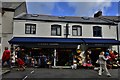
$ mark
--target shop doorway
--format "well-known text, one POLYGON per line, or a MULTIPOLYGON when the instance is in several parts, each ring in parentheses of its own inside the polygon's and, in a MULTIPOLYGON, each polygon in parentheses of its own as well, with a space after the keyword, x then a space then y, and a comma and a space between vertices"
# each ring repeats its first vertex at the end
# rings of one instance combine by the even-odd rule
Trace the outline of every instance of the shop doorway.
POLYGON ((89 48, 91 51, 91 55, 90 56, 92 65, 97 66, 99 65, 95 63, 97 62, 96 61, 100 58, 99 57, 100 52, 104 51, 108 48, 104 48, 98 47, 96 48, 89 48))
POLYGON ((77 49, 71 49, 67 48, 69 49, 58 49, 57 52, 57 61, 56 65, 59 66, 70 66, 72 63, 74 51, 77 49))

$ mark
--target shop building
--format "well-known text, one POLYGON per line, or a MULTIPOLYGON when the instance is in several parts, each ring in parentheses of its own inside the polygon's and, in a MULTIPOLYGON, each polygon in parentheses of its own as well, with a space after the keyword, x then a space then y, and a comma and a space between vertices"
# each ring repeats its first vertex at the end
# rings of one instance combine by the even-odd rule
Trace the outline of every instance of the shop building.
POLYGON ((32 51, 32 56, 39 56, 42 54, 47 55, 45 56, 50 56, 52 57, 53 65, 51 66, 66 66, 66 65, 70 66, 74 54, 76 54, 76 50, 78 46, 79 44, 80 46, 81 51, 85 51, 90 48, 91 49, 92 49, 94 53, 99 55, 99 53, 101 50, 108 49, 108 48, 116 50, 118 53, 118 48, 119 42, 117 38, 118 34, 117 33, 117 25, 115 24, 111 21, 107 21, 97 17, 93 18, 94 17, 80 17, 60 16, 52 16, 48 15, 30 14, 24 14, 14 17, 13 30, 13 35, 11 39, 9 42, 11 46, 11 48, 18 46, 25 49, 25 54, 29 54, 30 55, 32 51))

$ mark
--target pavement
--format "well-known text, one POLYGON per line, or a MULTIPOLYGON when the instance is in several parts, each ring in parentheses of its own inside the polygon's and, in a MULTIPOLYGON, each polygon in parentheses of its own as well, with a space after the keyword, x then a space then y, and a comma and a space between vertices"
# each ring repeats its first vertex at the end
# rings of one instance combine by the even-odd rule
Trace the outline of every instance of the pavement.
POLYGON ((10 69, 6 69, 4 68, 0 71, 2 71, 2 75, 6 74, 10 72, 10 69))
POLYGON ((109 73, 110 72, 112 76, 111 77, 107 77, 106 74, 101 75, 103 76, 98 76, 98 72, 92 69, 79 69, 75 70, 69 69, 60 69, 62 68, 58 69, 59 68, 55 69, 41 68, 26 68, 26 70, 24 71, 17 71, 17 68, 14 68, 10 71, 11 72, 2 76, 2 80, 49 80, 47 79, 51 80, 49 79, 53 80, 66 79, 64 80, 68 79, 70 80, 70 79, 74 80, 72 79, 77 80, 88 80, 86 79, 91 80, 105 80, 103 79, 107 80, 120 80, 120 79, 118 79, 119 69, 109 69, 109 73))

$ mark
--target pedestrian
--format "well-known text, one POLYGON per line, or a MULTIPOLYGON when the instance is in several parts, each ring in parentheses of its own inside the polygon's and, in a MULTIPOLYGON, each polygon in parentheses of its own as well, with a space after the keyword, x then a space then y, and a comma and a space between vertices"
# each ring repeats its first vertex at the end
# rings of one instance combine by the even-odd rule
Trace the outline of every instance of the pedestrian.
POLYGON ((16 58, 16 59, 18 66, 18 70, 25 70, 25 64, 23 60, 19 58, 16 58))
POLYGON ((14 54, 11 54, 11 67, 12 69, 15 65, 15 58, 16 58, 14 54))
POLYGON ((77 69, 77 56, 75 54, 73 57, 73 64, 71 66, 72 69, 77 69))
POLYGON ((2 66, 4 66, 4 63, 7 62, 7 64, 9 67, 10 68, 11 67, 10 60, 10 50, 8 50, 8 47, 5 47, 5 51, 3 52, 2 59, 2 66))
POLYGON ((15 51, 15 53, 16 53, 18 58, 21 58, 21 53, 22 55, 20 47, 17 47, 15 51))
POLYGON ((99 72, 99 76, 103 75, 102 74, 102 70, 103 68, 106 73, 108 77, 111 77, 111 75, 108 70, 106 65, 108 64, 106 64, 107 58, 106 59, 104 55, 105 53, 106 52, 102 51, 99 56, 98 63, 99 61, 100 67, 99 72))

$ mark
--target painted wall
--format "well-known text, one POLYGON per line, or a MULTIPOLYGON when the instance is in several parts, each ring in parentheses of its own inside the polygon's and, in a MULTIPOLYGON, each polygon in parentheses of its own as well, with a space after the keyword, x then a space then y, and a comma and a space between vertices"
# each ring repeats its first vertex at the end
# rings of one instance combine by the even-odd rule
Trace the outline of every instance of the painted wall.
POLYGON ((2 33, 2 16, 0 11, 0 56, 2 52, 1 49, 2 48, 1 45, 2 33))
MULTIPOLYGON (((13 31, 14 30, 13 32, 14 36, 25 37, 65 37, 64 32, 64 26, 66 26, 66 23, 58 22, 48 22, 32 21, 22 21, 18 20, 16 21, 15 19, 14 23, 14 27, 13 31), (57 24, 62 25, 62 35, 60 36, 51 36, 51 25, 54 25, 52 24, 57 24), (25 24, 28 23, 36 24, 36 34, 25 34, 25 24)), ((116 26, 103 25, 99 25, 95 24, 97 25, 85 24, 69 23, 69 34, 70 32, 69 38, 92 38, 90 37, 95 38, 101 38, 101 37, 93 37, 93 26, 98 26, 102 27, 102 34, 102 38, 110 38, 116 39, 117 38, 116 27, 116 26), (82 26, 82 36, 72 36, 72 25, 78 25, 82 26)))
POLYGON ((13 22, 14 12, 11 12, 5 11, 4 15, 2 17, 2 32, 1 45, 1 52, 0 59, 2 56, 2 54, 4 50, 4 47, 8 47, 10 50, 10 44, 7 42, 12 38, 13 34, 13 22))
POLYGON ((3 25, 2 29, 2 33, 12 33, 13 32, 12 28, 13 30, 13 22, 14 12, 9 12, 5 11, 4 15, 2 17, 2 27, 3 25))
POLYGON ((2 35, 2 16, 0 11, 0 38, 2 35))
POLYGON ((21 14, 22 13, 27 13, 26 7, 26 3, 24 2, 22 3, 21 4, 18 8, 17 6, 17 10, 16 8, 15 12, 14 16, 17 16, 21 14))

